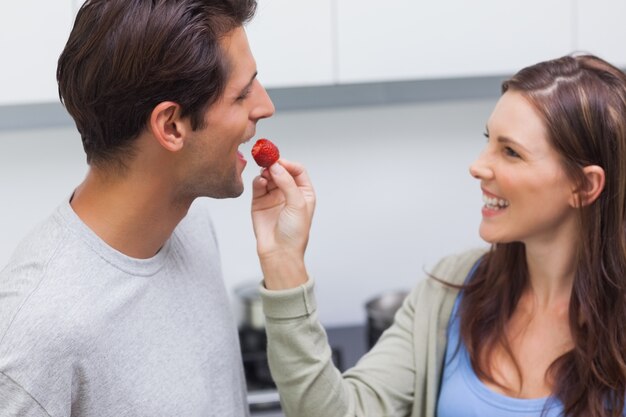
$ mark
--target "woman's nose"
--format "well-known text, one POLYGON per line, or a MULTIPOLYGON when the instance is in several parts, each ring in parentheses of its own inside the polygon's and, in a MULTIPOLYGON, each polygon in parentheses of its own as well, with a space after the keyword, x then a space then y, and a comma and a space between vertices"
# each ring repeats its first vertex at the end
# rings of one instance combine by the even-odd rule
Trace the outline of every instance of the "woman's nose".
POLYGON ((485 159, 484 154, 482 154, 470 165, 469 170, 471 176, 477 179, 484 180, 493 178, 493 170, 490 166, 485 159))

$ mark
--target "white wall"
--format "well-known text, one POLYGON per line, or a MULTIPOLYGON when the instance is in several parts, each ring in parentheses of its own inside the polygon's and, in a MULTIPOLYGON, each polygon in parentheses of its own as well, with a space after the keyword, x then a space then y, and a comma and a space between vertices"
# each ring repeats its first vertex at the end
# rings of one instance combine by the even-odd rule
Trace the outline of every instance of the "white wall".
POLYGON ((2 54, 2 66, 0 70, 0 105, 9 105, 58 101, 58 93, 56 79, 56 69, 58 57, 67 41, 74 17, 71 3, 67 0, 31 0, 9 1, 5 0, 0 3, 0 50, 2 54))
MULTIPOLYGON (((477 181, 470 177, 467 167, 485 143, 482 133, 494 101, 488 100, 375 107, 361 107, 300 112, 284 112, 259 124, 256 137, 267 136, 278 144, 284 157, 305 163, 317 189, 318 205, 307 257, 310 273, 317 280, 321 319, 327 325, 356 324, 364 322, 364 301, 385 290, 411 287, 424 276, 423 269, 432 266, 441 256, 484 244, 476 234, 480 219, 481 195, 477 181)), ((45 218, 72 190, 83 178, 86 168, 79 137, 72 127, 41 130, 19 131, 0 131, 0 191, 3 197, 0 212, 0 266, 6 263, 15 245, 35 223, 45 218)), ((212 201, 213 213, 221 243, 223 266, 227 286, 231 289, 242 283, 261 279, 249 215, 250 186, 239 199, 212 201)), ((251 160, 244 174, 247 186, 259 171, 251 160)), ((249 154, 251 143, 241 149, 249 154)))

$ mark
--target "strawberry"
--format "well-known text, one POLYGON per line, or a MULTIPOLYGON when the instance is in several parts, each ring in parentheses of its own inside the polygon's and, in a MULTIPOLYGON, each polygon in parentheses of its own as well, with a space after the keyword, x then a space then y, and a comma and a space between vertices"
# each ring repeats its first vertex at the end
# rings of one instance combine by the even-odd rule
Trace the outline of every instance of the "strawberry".
POLYGON ((252 155, 256 163, 260 166, 266 168, 270 166, 276 162, 280 157, 279 151, 275 144, 274 144, 268 139, 263 138, 256 141, 252 149, 252 155))

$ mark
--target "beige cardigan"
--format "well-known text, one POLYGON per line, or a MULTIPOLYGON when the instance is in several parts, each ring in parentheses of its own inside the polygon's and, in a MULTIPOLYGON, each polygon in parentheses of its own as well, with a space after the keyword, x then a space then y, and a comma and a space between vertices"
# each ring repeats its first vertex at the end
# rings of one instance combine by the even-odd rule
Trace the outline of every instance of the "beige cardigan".
MULTIPOLYGON (((389 417, 395 416, 435 417, 447 337, 448 322, 458 291, 431 279, 423 279, 411 292, 396 315, 394 323, 382 336, 377 345, 353 367, 342 375, 333 365, 326 335, 317 318, 313 279, 301 287, 282 291, 271 291, 261 288, 265 312, 269 362, 271 371, 280 393, 282 407, 287 417, 350 417, 354 416, 389 417)), ((451 256, 441 260, 431 272, 433 276, 454 284, 463 283, 473 264, 484 254, 485 250, 475 250, 451 256)))

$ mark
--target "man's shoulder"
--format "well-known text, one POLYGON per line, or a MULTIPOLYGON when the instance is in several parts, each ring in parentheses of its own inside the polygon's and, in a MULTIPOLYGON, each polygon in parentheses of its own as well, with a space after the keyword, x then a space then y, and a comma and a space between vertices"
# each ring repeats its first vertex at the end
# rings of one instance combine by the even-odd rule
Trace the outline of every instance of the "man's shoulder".
POLYGON ((32 228, 17 245, 6 267, 9 268, 16 268, 23 264, 36 264, 49 258, 59 244, 65 240, 67 236, 67 230, 62 223, 58 215, 58 211, 56 211, 32 228))
POLYGON ((90 261, 84 257, 89 251, 85 249, 58 217, 53 214, 29 233, 17 247, 13 255, 7 264, 0 272, 0 341, 1 345, 8 336, 10 328, 23 324, 21 320, 25 318, 37 323, 38 332, 43 333, 52 329, 49 325, 69 307, 66 301, 72 294, 72 279, 88 271, 90 261))
POLYGON ((66 234, 54 219, 50 217, 44 222, 35 227, 18 245, 7 264, 0 272, 0 298, 2 302, 0 309, 3 313, 0 317, 0 321, 4 319, 8 310, 12 310, 23 304, 25 298, 38 286, 57 253, 67 238, 66 234))
POLYGON ((10 284, 31 285, 49 269, 55 267, 58 262, 64 262, 68 264, 76 264, 79 260, 74 252, 83 247, 69 226, 57 210, 31 230, 19 243, 8 262, 0 272, 0 291, 5 289, 10 284))

